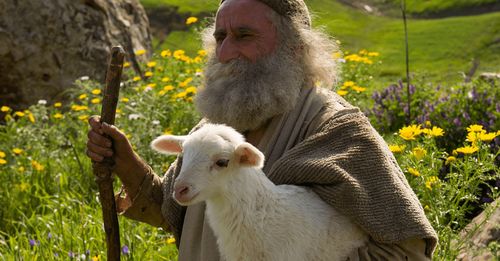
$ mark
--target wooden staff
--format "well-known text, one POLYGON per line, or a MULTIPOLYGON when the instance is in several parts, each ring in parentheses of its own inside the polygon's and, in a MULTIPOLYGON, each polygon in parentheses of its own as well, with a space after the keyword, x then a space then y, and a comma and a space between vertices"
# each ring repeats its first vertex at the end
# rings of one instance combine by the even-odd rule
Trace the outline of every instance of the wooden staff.
MULTIPOLYGON (((113 158, 106 158, 101 162, 92 162, 93 172, 96 177, 96 181, 99 188, 99 196, 102 207, 104 225, 104 229, 106 234, 107 252, 107 260, 114 261, 120 260, 120 246, 119 227, 114 196, 112 170, 114 163, 113 158)), ((123 68, 123 64, 125 53, 122 47, 116 46, 111 49, 111 57, 106 76, 106 84, 103 97, 101 116, 101 123, 114 124, 117 104, 119 95, 120 81, 123 68)))

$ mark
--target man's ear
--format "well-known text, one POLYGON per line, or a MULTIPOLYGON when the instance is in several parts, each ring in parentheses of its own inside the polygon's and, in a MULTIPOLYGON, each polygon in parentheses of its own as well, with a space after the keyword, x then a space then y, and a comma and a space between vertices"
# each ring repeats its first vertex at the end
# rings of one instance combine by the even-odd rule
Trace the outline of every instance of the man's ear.
POLYGON ((263 153, 259 151, 259 150, 249 143, 245 142, 239 145, 238 145, 235 151, 236 159, 239 160, 239 164, 243 166, 251 167, 255 167, 262 168, 264 163, 264 157, 263 153))
POLYGON ((182 144, 186 138, 186 136, 185 136, 163 135, 158 137, 152 141, 151 146, 152 149, 165 154, 169 155, 176 154, 180 154, 182 151, 182 144))

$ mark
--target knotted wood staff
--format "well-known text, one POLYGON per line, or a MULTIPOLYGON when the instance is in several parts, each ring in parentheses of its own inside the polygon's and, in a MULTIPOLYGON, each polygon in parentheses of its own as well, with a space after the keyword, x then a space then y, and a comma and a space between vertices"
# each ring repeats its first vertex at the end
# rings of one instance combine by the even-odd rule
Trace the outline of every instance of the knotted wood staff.
MULTIPOLYGON (((99 188, 99 196, 102 207, 105 235, 106 233, 107 253, 107 260, 113 261, 120 260, 120 246, 119 227, 114 196, 112 170, 114 163, 113 158, 106 158, 101 162, 92 162, 93 171, 99 188)), ((103 123, 114 124, 117 104, 119 95, 120 81, 122 73, 125 53, 122 47, 116 46, 111 49, 111 58, 107 70, 105 88, 103 98, 100 122, 103 123)))

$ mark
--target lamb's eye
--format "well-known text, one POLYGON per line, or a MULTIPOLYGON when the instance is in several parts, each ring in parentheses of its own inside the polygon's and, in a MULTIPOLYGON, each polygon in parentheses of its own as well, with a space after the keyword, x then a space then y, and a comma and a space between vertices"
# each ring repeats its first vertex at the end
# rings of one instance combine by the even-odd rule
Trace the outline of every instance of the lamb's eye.
POLYGON ((219 167, 224 167, 224 168, 228 166, 229 160, 227 159, 220 159, 218 160, 217 160, 215 164, 219 167))

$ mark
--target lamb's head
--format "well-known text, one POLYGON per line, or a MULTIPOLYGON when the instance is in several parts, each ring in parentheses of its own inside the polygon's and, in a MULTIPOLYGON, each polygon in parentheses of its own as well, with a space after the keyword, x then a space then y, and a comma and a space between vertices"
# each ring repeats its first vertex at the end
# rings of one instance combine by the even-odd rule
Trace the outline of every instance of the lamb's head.
POLYGON ((185 206, 197 203, 218 195, 232 175, 238 175, 238 169, 244 167, 253 167, 260 168, 263 166, 264 156, 258 149, 245 141, 242 135, 233 129, 224 125, 206 124, 188 136, 162 135, 154 140, 150 146, 155 150, 167 154, 182 154, 182 164, 179 176, 175 179, 173 197, 178 203, 185 206))

